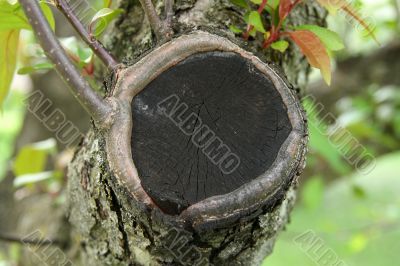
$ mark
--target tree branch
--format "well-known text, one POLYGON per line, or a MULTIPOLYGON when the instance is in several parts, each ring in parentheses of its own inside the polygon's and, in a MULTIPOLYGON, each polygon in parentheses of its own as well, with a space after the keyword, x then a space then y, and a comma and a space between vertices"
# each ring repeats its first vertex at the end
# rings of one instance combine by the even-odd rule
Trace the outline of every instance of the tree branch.
POLYGON ((175 13, 174 12, 174 0, 164 0, 165 15, 166 19, 165 20, 168 27, 171 28, 172 24, 172 20, 175 13))
MULTIPOLYGON (((163 41, 168 40, 172 37, 173 33, 171 27, 166 23, 160 19, 151 0, 140 0, 140 2, 149 21, 150 25, 156 36, 159 41, 163 41)), ((166 0, 169 1, 171 0, 166 0)))
POLYGON ((26 239, 21 237, 8 234, 5 234, 0 232, 0 241, 11 242, 19 243, 23 245, 25 244, 34 245, 60 245, 60 241, 56 240, 44 239, 26 239))
POLYGON ((114 58, 96 38, 90 35, 85 27, 81 22, 77 16, 76 16, 71 8, 65 0, 55 0, 54 2, 59 10, 63 13, 66 18, 76 30, 83 40, 94 52, 110 70, 114 70, 119 64, 114 58))
POLYGON ((51 29, 47 21, 42 12, 37 0, 19 0, 22 7, 35 33, 38 40, 49 59, 53 62, 58 73, 63 77, 64 81, 68 84, 73 95, 93 118, 97 122, 101 122, 106 120, 110 116, 112 109, 100 96, 93 91, 89 84, 77 70, 69 58, 51 29))

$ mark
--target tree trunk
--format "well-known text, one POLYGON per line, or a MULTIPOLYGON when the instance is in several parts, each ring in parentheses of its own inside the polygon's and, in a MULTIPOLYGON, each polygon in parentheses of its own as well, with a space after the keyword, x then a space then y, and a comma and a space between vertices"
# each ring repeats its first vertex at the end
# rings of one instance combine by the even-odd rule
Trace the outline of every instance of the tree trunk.
MULTIPOLYGON (((117 153, 110 154, 107 139, 102 131, 94 127, 88 134, 80 146, 69 168, 68 195, 68 217, 80 239, 83 265, 260 265, 265 257, 270 254, 278 234, 289 220, 289 214, 294 204, 296 193, 297 179, 303 165, 304 153, 299 156, 299 164, 290 175, 290 183, 279 188, 278 192, 247 213, 228 221, 204 224, 196 227, 191 219, 189 225, 175 219, 175 213, 183 211, 178 208, 167 211, 172 215, 165 215, 159 210, 149 210, 148 206, 137 200, 132 200, 133 185, 125 183, 112 168, 126 158, 118 158, 117 153)), ((244 43, 240 37, 235 37, 227 28, 233 24, 241 24, 243 12, 228 1, 198 0, 200 1, 179 1, 175 4, 174 31, 178 37, 197 28, 221 36, 238 44, 244 49, 256 54, 265 62, 274 62, 282 67, 289 81, 296 89, 305 86, 308 69, 307 64, 298 51, 291 49, 283 55, 274 52, 261 50, 261 39, 244 43)), ((128 65, 133 64, 154 48, 155 42, 138 1, 120 0, 119 5, 126 12, 111 29, 106 43, 118 58, 128 65)), ((307 4, 298 8, 290 18, 294 24, 324 24, 325 12, 314 4, 307 4)), ((149 192, 153 199, 162 209, 162 204, 158 204, 164 199, 149 192)), ((151 191, 153 183, 149 183, 147 192, 151 191)), ((162 11, 162 3, 158 0, 158 8, 162 11)), ((114 85, 109 85, 108 91, 114 90, 114 85)), ((133 148, 137 143, 132 138, 133 148)), ((138 165, 139 172, 144 170, 138 165)), ((131 106, 135 109, 135 100, 131 106)), ((178 206, 182 203, 172 202, 178 206)))

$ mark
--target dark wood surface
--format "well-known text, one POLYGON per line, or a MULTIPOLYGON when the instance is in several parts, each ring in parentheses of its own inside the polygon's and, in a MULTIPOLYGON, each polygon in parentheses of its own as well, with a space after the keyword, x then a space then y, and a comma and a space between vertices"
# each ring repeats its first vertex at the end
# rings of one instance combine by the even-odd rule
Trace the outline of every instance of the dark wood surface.
POLYGON ((132 140, 132 155, 144 188, 160 208, 167 213, 177 214, 189 206, 211 196, 226 194, 264 173, 272 164, 282 144, 288 136, 291 130, 286 108, 270 80, 247 61, 234 53, 210 52, 193 55, 176 66, 171 68, 158 77, 133 99, 132 106, 133 123, 132 140), (221 149, 213 154, 213 146, 221 149), (194 143, 202 139, 201 146, 194 143))

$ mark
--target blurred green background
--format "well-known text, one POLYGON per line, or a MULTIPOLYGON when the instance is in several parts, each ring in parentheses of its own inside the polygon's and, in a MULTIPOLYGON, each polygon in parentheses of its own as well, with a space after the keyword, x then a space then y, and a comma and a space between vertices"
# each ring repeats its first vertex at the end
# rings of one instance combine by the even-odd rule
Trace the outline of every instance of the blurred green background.
POLYGON ((332 88, 327 88, 320 82, 314 80, 319 76, 313 74, 309 93, 316 97, 316 102, 324 105, 325 109, 318 117, 310 116, 310 151, 307 163, 306 173, 302 175, 300 193, 298 202, 291 216, 291 222, 279 237, 272 256, 265 259, 264 266, 313 265, 391 266, 400 264, 400 85, 398 76, 400 72, 400 51, 399 2, 388 0, 377 1, 365 0, 356 2, 362 15, 372 17, 376 25, 376 34, 382 44, 379 48, 372 40, 365 39, 363 31, 353 30, 347 20, 341 16, 329 17, 329 27, 340 33, 346 45, 346 49, 336 55, 337 61, 332 88), (344 143, 332 141, 330 133, 336 127, 340 127, 340 131, 348 133, 362 144, 376 159, 376 166, 371 165, 368 174, 362 173, 344 159, 339 147, 344 143), (324 116, 329 113, 333 114, 336 121, 332 122, 324 116))
MULTIPOLYGON (((400 72, 400 13, 398 0, 364 0, 354 2, 363 15, 371 17, 376 28, 376 35, 381 45, 376 44, 343 15, 329 16, 329 27, 340 33, 347 48, 335 55, 336 60, 332 86, 327 88, 321 80, 317 70, 311 74, 310 85, 305 94, 311 95, 314 101, 303 102, 309 112, 310 146, 306 169, 300 180, 298 201, 291 216, 291 222, 279 237, 272 255, 265 260, 264 265, 270 266, 313 265, 359 265, 368 266, 400 264, 400 72), (365 152, 371 155, 373 162, 365 172, 344 158, 344 154, 358 145, 365 148, 365 152), (348 144, 340 139, 340 134, 345 134, 358 142, 348 144), (320 103, 324 110, 313 114, 312 109, 320 103)), ((63 202, 62 189, 65 183, 63 172, 73 153, 71 148, 58 145, 50 132, 37 122, 38 129, 30 125, 36 118, 29 117, 24 100, 33 88, 51 84, 47 90, 49 94, 65 89, 59 79, 47 71, 29 76, 16 75, 11 91, 4 103, 0 119, 0 164, 1 198, 7 196, 5 190, 11 184, 14 201, 23 200, 37 194, 47 194, 54 204, 63 202), (17 177, 10 177, 10 173, 17 177)), ((90 122, 81 109, 71 106, 66 95, 59 95, 61 108, 84 133, 90 122)), ((18 243, 0 248, 0 265, 19 265, 22 252, 18 243)), ((25 66, 29 60, 37 60, 40 49, 34 44, 30 33, 24 33, 20 65, 25 66)), ((91 55, 72 38, 64 40, 86 59, 91 55)), ((0 228, 7 228, 5 218, 9 211, 0 206, 2 217, 0 228)), ((70 36, 71 30, 65 26, 58 28, 58 35, 70 36)))

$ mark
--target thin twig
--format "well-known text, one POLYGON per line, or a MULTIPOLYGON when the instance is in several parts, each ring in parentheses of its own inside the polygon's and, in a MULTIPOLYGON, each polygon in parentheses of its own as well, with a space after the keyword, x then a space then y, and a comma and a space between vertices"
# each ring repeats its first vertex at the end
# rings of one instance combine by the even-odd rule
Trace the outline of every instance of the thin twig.
POLYGON ((112 112, 112 108, 92 89, 88 83, 77 70, 54 34, 50 27, 47 20, 44 16, 37 0, 20 0, 20 3, 35 33, 38 40, 49 59, 55 64, 55 68, 69 86, 73 95, 93 118, 97 122, 101 122, 106 120, 112 112))
POLYGON ((160 19, 159 15, 158 15, 154 6, 151 0, 140 0, 140 2, 149 21, 150 25, 156 36, 159 41, 164 41, 170 39, 172 36, 172 30, 169 25, 160 19))
POLYGON ((60 245, 60 241, 56 240, 44 239, 28 239, 13 235, 7 234, 5 234, 0 232, 0 241, 11 242, 19 243, 25 245, 23 244, 36 245, 60 245))
POLYGON ((174 15, 175 15, 174 10, 174 0, 164 0, 165 18, 166 23, 169 28, 171 28, 172 24, 172 20, 174 15))
POLYGON ((65 0, 54 0, 55 3, 58 9, 63 13, 66 18, 76 30, 83 40, 94 52, 110 70, 114 70, 118 66, 118 62, 114 58, 96 38, 90 35, 85 27, 79 19, 75 14, 72 9, 69 5, 65 0))

